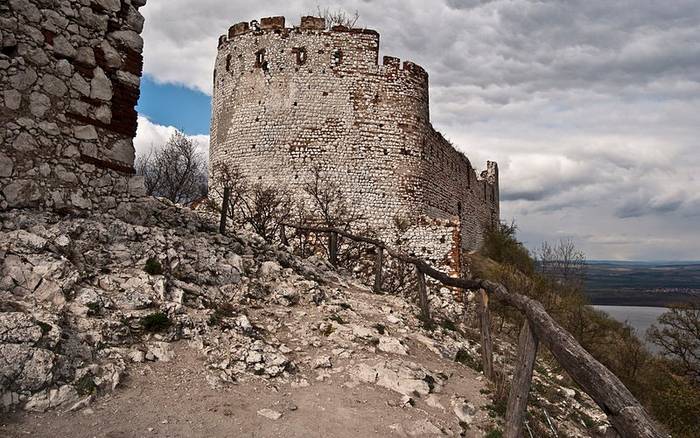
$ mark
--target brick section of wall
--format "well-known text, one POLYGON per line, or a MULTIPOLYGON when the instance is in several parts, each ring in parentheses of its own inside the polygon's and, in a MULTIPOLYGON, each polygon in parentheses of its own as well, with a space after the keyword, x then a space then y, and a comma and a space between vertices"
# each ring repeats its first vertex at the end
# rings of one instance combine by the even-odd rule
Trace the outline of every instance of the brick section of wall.
POLYGON ((19 207, 42 207, 58 209, 110 209, 144 195, 142 180, 133 176, 134 153, 133 140, 137 125, 136 105, 139 95, 143 42, 140 36, 144 21, 137 9, 145 4, 146 0, 10 0, 0 4, 0 190, 0 209, 19 207))
POLYGON ((214 75, 213 117, 211 135, 210 170, 220 163, 237 164, 251 180, 272 184, 283 184, 299 192, 315 166, 337 181, 355 207, 381 236, 393 236, 394 217, 406 218, 414 225, 407 237, 416 253, 440 262, 458 273, 462 251, 478 249, 486 226, 498 219, 498 172, 494 162, 483 174, 476 173, 468 159, 432 128, 429 116, 428 73, 416 64, 389 57, 379 63, 379 33, 370 30, 335 27, 328 31, 320 18, 304 17, 300 26, 284 29, 282 17, 260 20, 263 26, 236 23, 220 40, 214 75))

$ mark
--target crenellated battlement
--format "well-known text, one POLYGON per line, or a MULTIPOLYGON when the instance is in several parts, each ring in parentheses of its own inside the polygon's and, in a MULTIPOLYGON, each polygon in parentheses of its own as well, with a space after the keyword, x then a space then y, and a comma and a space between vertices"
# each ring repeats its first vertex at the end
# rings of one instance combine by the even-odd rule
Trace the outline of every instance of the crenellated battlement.
POLYGON ((336 25, 329 28, 324 17, 305 16, 301 17, 300 25, 290 27, 286 27, 286 18, 283 16, 275 16, 273 17, 266 17, 248 22, 239 22, 231 26, 227 34, 221 35, 219 41, 224 42, 249 32, 254 33, 259 35, 265 32, 275 32, 279 33, 297 31, 328 32, 346 33, 353 34, 379 36, 378 32, 372 29, 356 28, 352 28, 340 25, 336 25))
MULTIPOLYGON (((230 27, 227 34, 221 36, 219 40, 219 55, 227 57, 226 66, 231 68, 231 64, 250 63, 260 68, 265 62, 251 61, 250 55, 263 53, 267 57, 274 58, 274 63, 281 68, 295 67, 288 61, 296 59, 298 65, 306 64, 307 59, 322 57, 325 64, 322 68, 329 68, 351 74, 355 71, 374 71, 378 74, 390 76, 394 80, 398 77, 405 77, 427 94, 428 74, 424 68, 410 61, 401 62, 398 58, 386 56, 380 65, 379 58, 379 33, 369 29, 358 29, 341 26, 328 27, 325 19, 321 17, 303 16, 298 26, 286 27, 286 17, 274 16, 248 22, 239 22, 230 27), (249 53, 242 52, 240 47, 246 47, 249 53), (251 39, 255 41, 256 47, 252 47, 251 39)), ((268 59, 267 67, 272 67, 272 59, 268 59)), ((246 66, 238 70, 250 71, 246 66)), ((215 72, 219 72, 219 61, 215 72)))

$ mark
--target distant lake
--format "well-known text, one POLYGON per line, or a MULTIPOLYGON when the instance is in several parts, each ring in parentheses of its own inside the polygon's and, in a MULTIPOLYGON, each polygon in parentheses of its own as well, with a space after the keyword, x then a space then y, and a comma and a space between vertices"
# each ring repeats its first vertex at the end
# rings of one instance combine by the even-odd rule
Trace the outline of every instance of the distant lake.
POLYGON ((637 336, 642 339, 651 351, 658 352, 658 348, 654 345, 647 342, 645 336, 647 329, 653 324, 657 323, 657 318, 662 314, 669 310, 664 307, 650 307, 628 306, 618 306, 596 305, 593 308, 606 312, 614 319, 620 322, 626 322, 637 330, 637 336))

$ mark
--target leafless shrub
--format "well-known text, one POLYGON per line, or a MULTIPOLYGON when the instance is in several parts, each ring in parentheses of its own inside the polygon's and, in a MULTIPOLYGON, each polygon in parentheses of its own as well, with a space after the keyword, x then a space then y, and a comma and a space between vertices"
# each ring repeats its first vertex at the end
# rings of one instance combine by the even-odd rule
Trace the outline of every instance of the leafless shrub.
POLYGON ((176 131, 162 147, 154 149, 147 154, 138 157, 135 164, 137 174, 144 177, 146 190, 149 195, 167 198, 172 202, 186 204, 207 195, 207 179, 206 162, 204 156, 197 150, 198 144, 180 131, 176 131))
MULTIPOLYGON (((357 233, 361 231, 352 229, 361 223, 363 218, 352 206, 345 193, 337 182, 333 181, 319 166, 314 166, 311 170, 310 178, 303 186, 306 197, 299 200, 294 217, 297 224, 308 225, 319 225, 330 228, 336 228, 357 233)), ((362 268, 361 263, 366 257, 368 249, 365 244, 359 243, 339 236, 337 241, 338 247, 338 265, 356 272, 362 268)), ((306 233, 297 233, 302 253, 314 253, 328 255, 328 236, 312 236, 306 233)), ((365 229, 360 232, 366 236, 370 231, 365 229)))
POLYGON ((279 234, 280 228, 282 224, 287 222, 292 215, 293 200, 289 191, 275 186, 267 186, 259 183, 252 186, 240 199, 237 205, 243 221, 248 225, 259 235, 268 242, 274 241, 279 234))
POLYGON ((335 10, 328 8, 322 8, 318 5, 316 15, 325 19, 327 28, 330 28, 334 26, 343 26, 351 29, 355 27, 359 19, 359 13, 357 10, 353 13, 349 13, 340 8, 335 10))
POLYGON ((647 332, 647 338, 652 342, 660 347, 663 355, 678 364, 683 373, 694 380, 698 384, 700 384, 700 303, 673 305, 669 311, 658 318, 658 325, 653 325, 647 332))
POLYGON ((322 224, 327 227, 336 228, 350 229, 354 223, 361 219, 361 215, 355 212, 351 206, 345 194, 338 184, 332 180, 316 165, 312 170, 311 178, 304 186, 304 190, 310 199, 310 203, 307 210, 309 216, 305 219, 308 221, 322 224))
POLYGON ((214 195, 217 200, 223 200, 224 190, 229 188, 230 192, 227 217, 235 223, 241 223, 241 216, 237 207, 249 190, 249 183, 238 166, 227 163, 217 163, 212 170, 213 181, 210 187, 210 199, 214 195))
POLYGON ((561 284, 567 286, 577 289, 582 289, 585 280, 586 268, 586 259, 585 254, 576 247, 574 241, 570 240, 561 240, 554 245, 544 242, 540 248, 536 253, 536 260, 539 271, 545 276, 557 281, 561 284))

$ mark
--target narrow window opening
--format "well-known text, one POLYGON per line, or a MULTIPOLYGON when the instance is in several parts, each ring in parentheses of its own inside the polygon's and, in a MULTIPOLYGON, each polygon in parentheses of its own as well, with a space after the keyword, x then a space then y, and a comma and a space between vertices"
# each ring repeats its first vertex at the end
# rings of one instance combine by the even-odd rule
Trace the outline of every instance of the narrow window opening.
POLYGON ((266 53, 265 49, 262 49, 257 52, 256 51, 255 58, 256 59, 255 66, 256 68, 260 68, 264 70, 264 71, 268 71, 268 64, 266 60, 266 53))
POLYGON ((308 59, 308 54, 307 50, 303 47, 297 47, 299 48, 294 48, 293 51, 295 53, 296 57, 296 61, 297 65, 305 65, 308 59))
POLYGON ((225 67, 227 72, 230 72, 231 64, 231 58, 232 58, 231 54, 228 54, 226 58, 226 65, 225 67))
POLYGON ((343 61, 343 55, 344 57, 342 50, 338 49, 337 49, 332 53, 331 62, 332 66, 336 66, 340 65, 343 61))
POLYGON ((462 217, 462 203, 460 202, 458 202, 457 207, 459 219, 460 218, 462 217))

